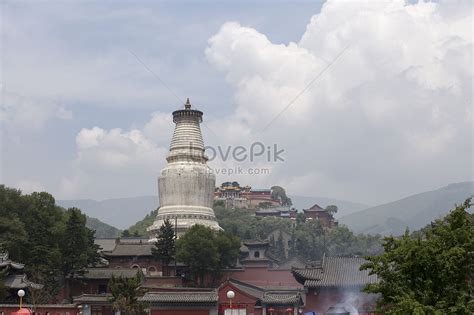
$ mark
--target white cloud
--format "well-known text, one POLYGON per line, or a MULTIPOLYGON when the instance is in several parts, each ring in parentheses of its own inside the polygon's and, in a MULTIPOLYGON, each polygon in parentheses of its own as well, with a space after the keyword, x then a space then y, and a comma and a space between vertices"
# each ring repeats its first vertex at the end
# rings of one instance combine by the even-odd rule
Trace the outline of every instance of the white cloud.
MULTIPOLYGON (((420 3, 409 5, 402 1, 353 1, 326 1, 320 13, 313 16, 299 42, 286 45, 272 44, 264 34, 235 22, 226 23, 209 41, 206 55, 210 63, 226 74, 226 78, 233 90, 237 106, 235 112, 219 123, 223 126, 244 125, 244 136, 238 139, 243 142, 262 140, 278 141, 287 151, 287 160, 273 169, 299 193, 317 195, 322 191, 336 197, 372 202, 390 197, 390 185, 406 185, 399 194, 420 191, 420 186, 431 187, 470 177, 466 170, 470 167, 472 139, 470 120, 465 117, 472 107, 472 3, 466 3, 455 8, 448 3, 420 3), (277 115, 346 47, 344 54, 263 133, 258 133, 277 115), (437 177, 436 169, 440 165, 451 165, 450 170, 437 177), (381 185, 387 185, 387 191, 375 198, 372 193, 381 185), (368 183, 362 189, 355 188, 354 179, 368 183), (452 166, 453 151, 457 152, 457 164, 452 166), (350 187, 349 192, 336 187, 350 187), (415 183, 409 178, 419 178, 415 183)), ((221 142, 234 140, 224 127, 221 142)))
POLYGON ((45 191, 45 189, 41 182, 37 180, 31 179, 23 179, 19 181, 15 187, 19 189, 24 193, 26 194, 30 194, 34 192, 40 192, 45 191))
POLYGON ((154 141, 157 145, 164 146, 168 146, 171 139, 174 127, 174 124, 172 120, 172 116, 170 113, 154 112, 150 121, 146 123, 143 129, 143 132, 146 137, 154 141))
MULTIPOLYGON (((106 6, 81 6, 28 10, 10 5, 4 22, 5 56, 4 79, 10 90, 23 95, 20 106, 10 99, 0 113, 2 122, 28 129, 39 130, 52 119, 70 119, 72 106, 86 105, 84 113, 78 111, 77 118, 94 111, 94 106, 102 106, 93 119, 81 121, 86 128, 76 132, 75 155, 68 167, 55 170, 62 175, 60 197, 92 197, 97 198, 138 195, 156 189, 156 177, 163 166, 173 128, 169 111, 177 101, 126 49, 137 47, 136 54, 177 93, 175 86, 187 86, 205 107, 203 131, 206 144, 220 147, 243 145, 248 147, 256 141, 286 149, 283 163, 223 161, 215 160, 209 163, 212 168, 271 168, 271 175, 246 175, 218 176, 218 181, 235 179, 258 188, 281 184, 292 194, 323 195, 373 203, 436 187, 471 176, 465 172, 472 167, 472 24, 472 2, 452 4, 448 2, 407 4, 403 0, 384 1, 329 1, 309 20, 305 32, 286 45, 273 43, 267 35, 250 26, 234 22, 225 23, 209 40, 205 55, 211 66, 223 73, 234 100, 222 98, 224 87, 218 84, 218 76, 201 64, 196 50, 202 42, 202 37, 193 43, 181 40, 196 32, 194 26, 183 25, 192 32, 168 32, 172 23, 149 8, 107 10, 106 6), (106 116, 112 108, 157 108, 158 104, 168 104, 144 123, 142 117, 122 118, 116 125, 113 117, 106 116), (348 47, 338 60, 282 113, 278 116, 344 48, 348 47), (100 125, 101 114, 108 118, 107 122, 100 125)), ((112 114, 129 115, 129 111, 112 114)))
POLYGON ((34 132, 40 130, 49 120, 54 119, 68 120, 72 118, 72 112, 66 109, 62 105, 57 102, 50 100, 30 98, 7 91, 0 91, 3 95, 2 99, 2 103, 0 107, 0 121, 6 130, 12 132, 23 132, 27 131, 34 132))
POLYGON ((147 169, 153 169, 164 156, 166 149, 156 147, 154 143, 144 136, 140 130, 135 129, 125 132, 120 129, 105 130, 97 127, 90 129, 82 129, 77 135, 76 140, 78 155, 76 162, 82 169, 88 169, 92 171, 112 170, 115 172, 131 172, 133 168, 147 169))
POLYGON ((141 131, 143 130, 133 129, 126 131, 116 128, 108 130, 97 127, 89 128, 84 128, 76 135, 76 159, 71 163, 72 173, 68 176, 63 176, 60 182, 60 193, 62 197, 83 196, 92 195, 97 188, 108 195, 114 195, 113 191, 130 196, 130 192, 141 193, 134 187, 140 187, 144 176, 155 178, 164 163, 168 148, 158 146, 141 131), (123 185, 127 181, 130 185, 123 185))

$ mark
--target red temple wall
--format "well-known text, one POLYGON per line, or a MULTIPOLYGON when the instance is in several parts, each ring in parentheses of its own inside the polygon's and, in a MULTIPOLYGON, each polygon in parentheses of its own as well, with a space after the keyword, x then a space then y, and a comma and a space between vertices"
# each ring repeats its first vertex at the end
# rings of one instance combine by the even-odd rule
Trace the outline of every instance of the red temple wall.
MULTIPOLYGON (((50 315, 77 315, 80 311, 73 305, 69 306, 57 305, 37 305, 34 309, 36 314, 46 315, 47 312, 50 315)), ((3 313, 5 315, 10 315, 14 312, 19 311, 19 305, 13 304, 0 304, 0 313, 3 313)), ((29 309, 33 311, 32 305, 24 304, 23 308, 29 309)))
POLYGON ((256 298, 250 296, 241 291, 237 288, 228 283, 223 286, 219 288, 219 293, 218 291, 219 299, 219 314, 224 314, 224 311, 230 307, 230 302, 227 297, 227 293, 230 289, 235 292, 235 296, 232 302, 232 309, 238 309, 245 308, 247 311, 247 315, 262 315, 262 307, 255 308, 256 298))
POLYGON ((162 267, 160 263, 151 257, 139 257, 134 259, 131 257, 106 257, 109 262, 109 268, 118 268, 116 267, 125 268, 132 268, 137 266, 140 268, 146 268, 147 272, 150 272, 150 267, 154 268, 158 272, 162 272, 162 267))

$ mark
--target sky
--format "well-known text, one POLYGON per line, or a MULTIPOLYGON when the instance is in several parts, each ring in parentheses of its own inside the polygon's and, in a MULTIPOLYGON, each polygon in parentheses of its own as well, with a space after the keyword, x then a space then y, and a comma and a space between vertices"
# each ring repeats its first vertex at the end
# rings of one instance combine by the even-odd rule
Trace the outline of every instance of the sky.
POLYGON ((126 1, 81 2, 59 1, 2 1, 0 5, 1 160, 0 182, 28 193, 41 190, 49 191, 58 199, 103 199, 157 194, 157 177, 164 166, 173 127, 171 112, 182 107, 188 96, 195 108, 204 111, 203 134, 217 182, 234 181, 257 188, 281 185, 292 195, 329 197, 375 205, 457 182, 473 180, 473 5, 471 1, 406 2, 401 0, 359 1, 192 1, 176 2, 126 1), (234 150, 246 151, 246 157, 233 155, 234 150))

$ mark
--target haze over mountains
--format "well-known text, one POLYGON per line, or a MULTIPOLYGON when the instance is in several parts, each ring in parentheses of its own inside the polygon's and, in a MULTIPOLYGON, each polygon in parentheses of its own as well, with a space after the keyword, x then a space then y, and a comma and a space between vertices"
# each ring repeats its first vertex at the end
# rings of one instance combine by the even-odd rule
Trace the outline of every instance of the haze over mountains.
MULTIPOLYGON (((407 227, 412 231, 423 227, 432 221, 445 215, 456 204, 460 204, 467 198, 474 195, 474 182, 462 182, 448 185, 439 189, 417 194, 392 202, 372 207, 354 202, 321 197, 291 196, 294 206, 298 209, 308 208, 316 203, 323 207, 332 204, 338 205, 339 210, 336 216, 341 224, 345 224, 356 233, 377 234, 387 235, 391 234, 398 235, 403 233, 407 227)), ((120 229, 125 229, 141 220, 158 206, 158 196, 143 196, 137 197, 110 199, 98 201, 88 199, 78 200, 57 200, 58 204, 64 207, 79 207, 88 217, 88 227, 98 230, 97 237, 117 237, 120 229)))
POLYGON ((390 235, 388 234, 398 235, 403 234, 407 226, 412 231, 417 230, 425 226, 434 220, 442 217, 448 213, 456 204, 460 204, 470 196, 474 196, 474 182, 462 182, 448 185, 439 189, 410 196, 397 201, 369 208, 340 218, 339 222, 346 225, 352 230, 357 233, 375 234, 390 235))
POLYGON ((87 216, 99 219, 100 221, 121 229, 125 229, 132 225, 143 218, 147 214, 158 207, 158 196, 138 196, 140 197, 119 198, 109 199, 98 201, 90 199, 68 200, 57 200, 57 203, 61 206, 66 208, 73 207, 79 207, 87 216))
MULTIPOLYGON (((126 229, 140 220, 151 211, 156 209, 159 203, 157 196, 138 196, 140 197, 121 198, 109 199, 98 201, 90 199, 68 200, 57 200, 58 204, 64 208, 74 207, 80 208, 87 216, 98 219, 103 222, 121 229, 126 229)), ((308 208, 316 203, 323 207, 332 204, 336 204, 339 208, 338 217, 368 208, 368 205, 353 202, 322 197, 290 196, 294 205, 298 209, 308 208)))
POLYGON ((322 207, 325 207, 329 205, 338 205, 338 211, 335 216, 337 218, 362 210, 369 208, 371 206, 364 204, 345 200, 341 200, 323 197, 294 196, 289 196, 291 199, 294 207, 299 210, 307 209, 316 204, 322 207))

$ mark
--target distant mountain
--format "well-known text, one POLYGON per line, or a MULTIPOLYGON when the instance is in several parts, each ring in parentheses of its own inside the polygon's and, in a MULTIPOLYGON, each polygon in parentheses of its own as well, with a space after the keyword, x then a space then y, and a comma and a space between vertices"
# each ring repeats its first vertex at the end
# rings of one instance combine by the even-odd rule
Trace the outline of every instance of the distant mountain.
POLYGON ((76 207, 81 209, 83 213, 90 217, 97 218, 101 221, 121 229, 124 229, 133 224, 158 207, 158 196, 143 196, 139 197, 107 199, 102 201, 98 201, 89 199, 71 200, 57 200, 56 203, 61 206, 67 208, 72 207, 76 207))
POLYGON ((412 231, 419 229, 430 223, 430 222, 447 214, 453 208, 455 204, 460 204, 469 197, 474 195, 474 182, 463 182, 449 185, 439 189, 410 196, 400 200, 366 209, 340 218, 339 222, 346 225, 355 232, 360 233, 364 233, 388 235, 390 234, 399 235, 403 233, 407 227, 412 231))
POLYGON ((87 216, 86 226, 91 229, 96 231, 95 233, 95 237, 100 238, 114 238, 120 236, 121 232, 120 230, 114 227, 103 222, 98 219, 87 216))
MULTIPOLYGON (((82 210, 87 216, 98 219, 120 229, 132 228, 133 231, 138 230, 144 230, 140 226, 130 227, 136 223, 158 207, 158 196, 138 196, 140 197, 120 198, 108 199, 100 201, 90 199, 68 200, 57 200, 56 203, 61 206, 67 208, 72 207, 76 207, 82 210)), ((296 209, 308 208, 316 203, 323 207, 332 204, 338 205, 339 209, 336 217, 340 217, 369 207, 368 205, 352 202, 322 197, 290 196, 296 209)))
POLYGON ((307 209, 316 204, 324 208, 329 205, 334 205, 338 206, 338 211, 335 216, 337 218, 365 209, 369 208, 369 205, 344 200, 340 200, 323 197, 294 196, 289 196, 291 199, 294 207, 299 210, 307 209))

